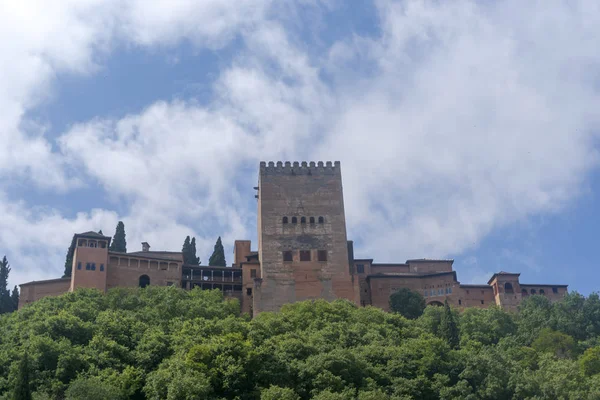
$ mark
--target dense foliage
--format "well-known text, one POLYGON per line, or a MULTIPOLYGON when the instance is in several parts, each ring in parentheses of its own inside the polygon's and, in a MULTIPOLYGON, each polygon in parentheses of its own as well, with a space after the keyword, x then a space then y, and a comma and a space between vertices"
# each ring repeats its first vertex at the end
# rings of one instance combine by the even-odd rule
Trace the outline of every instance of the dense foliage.
POLYGON ((5 255, 0 262, 0 314, 8 313, 14 311, 18 308, 19 294, 17 287, 15 286, 12 293, 12 295, 8 286, 8 279, 11 268, 5 255))
POLYGON ((182 251, 183 259, 184 264, 193 265, 199 265, 201 260, 197 257, 196 240, 194 236, 190 241, 190 236, 187 236, 184 241, 184 243, 182 247, 182 251))
POLYGON ((585 298, 575 293, 569 295, 561 302, 552 305, 544 296, 532 296, 525 301, 519 313, 510 314, 496 308, 467 310, 461 313, 446 307, 427 307, 419 318, 412 320, 374 308, 358 308, 346 301, 328 303, 324 301, 304 302, 285 306, 280 313, 264 313, 253 319, 239 315, 238 300, 224 300, 219 291, 183 290, 173 287, 150 287, 143 289, 114 289, 105 294, 92 290, 81 290, 55 298, 45 298, 17 312, 0 316, 0 399, 11 399, 15 393, 33 392, 33 399, 305 399, 331 400, 450 399, 600 399, 600 299, 595 294, 585 298), (458 335, 458 343, 452 343, 454 334, 458 335))
POLYGON ((123 252, 127 252, 126 241, 126 236, 124 224, 122 221, 119 221, 116 227, 115 233, 109 248, 110 251, 123 252))
POLYGON ((426 305, 424 297, 419 293, 406 288, 401 288, 390 296, 389 301, 390 309, 394 312, 398 313, 409 319, 415 319, 422 315, 426 305))
POLYGON ((224 248, 222 244, 221 237, 219 236, 215 244, 213 252, 209 260, 209 266, 218 266, 225 267, 226 265, 226 261, 225 257, 224 248))

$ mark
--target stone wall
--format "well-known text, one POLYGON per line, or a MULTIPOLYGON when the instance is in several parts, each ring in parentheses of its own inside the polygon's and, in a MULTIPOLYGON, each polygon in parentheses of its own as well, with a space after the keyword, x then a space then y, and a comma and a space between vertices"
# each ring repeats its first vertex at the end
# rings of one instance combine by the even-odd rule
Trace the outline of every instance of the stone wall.
POLYGON ((181 268, 182 262, 180 261, 135 257, 130 257, 116 253, 109 253, 109 259, 107 275, 107 290, 116 287, 138 287, 140 283, 140 278, 144 275, 148 276, 150 280, 150 285, 167 286, 172 285, 177 287, 181 287, 181 280, 182 272, 181 268))
POLYGON ((259 257, 261 268, 261 279, 255 287, 254 308, 254 313, 279 310, 282 305, 308 299, 322 298, 328 300, 344 298, 357 302, 350 272, 340 166, 339 162, 317 163, 267 163, 262 162, 259 175, 258 212, 259 257), (284 261, 284 252, 290 252, 291 261, 284 261), (319 251, 326 255, 319 260, 319 251))
POLYGON ((43 281, 36 281, 20 285, 20 295, 18 308, 20 309, 24 306, 47 296, 57 296, 68 292, 70 288, 71 282, 71 278, 63 278, 61 279, 55 279, 43 281))

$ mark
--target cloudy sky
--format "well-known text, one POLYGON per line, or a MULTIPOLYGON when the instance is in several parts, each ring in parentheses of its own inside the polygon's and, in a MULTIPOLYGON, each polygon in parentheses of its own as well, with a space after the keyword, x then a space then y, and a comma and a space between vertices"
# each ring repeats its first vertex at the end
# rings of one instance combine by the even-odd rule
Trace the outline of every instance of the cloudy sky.
POLYGON ((600 3, 596 0, 469 1, 317 0, 280 1, 270 0, 66 0, 58 1, 0 1, 0 256, 6 254, 12 266, 11 284, 56 277, 62 274, 65 254, 73 233, 101 229, 112 236, 118 219, 125 222, 129 250, 140 250, 140 241, 148 241, 153 249, 180 250, 185 235, 197 236, 201 260, 206 263, 217 236, 223 237, 230 263, 233 239, 256 239, 256 204, 254 189, 260 160, 341 160, 349 238, 355 240, 356 257, 371 257, 380 262, 401 262, 409 258, 453 257, 461 283, 484 282, 496 271, 520 271, 522 281, 533 283, 568 283, 571 289, 587 294, 598 289, 597 249, 600 218, 600 180, 597 138, 600 126, 600 3))

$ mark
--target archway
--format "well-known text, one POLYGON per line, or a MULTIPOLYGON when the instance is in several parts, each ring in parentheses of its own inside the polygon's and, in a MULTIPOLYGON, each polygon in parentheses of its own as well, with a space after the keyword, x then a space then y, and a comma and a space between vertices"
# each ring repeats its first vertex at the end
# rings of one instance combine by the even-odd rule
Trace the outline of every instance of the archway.
POLYGON ((139 279, 139 287, 144 288, 150 285, 150 278, 146 275, 142 275, 139 279))

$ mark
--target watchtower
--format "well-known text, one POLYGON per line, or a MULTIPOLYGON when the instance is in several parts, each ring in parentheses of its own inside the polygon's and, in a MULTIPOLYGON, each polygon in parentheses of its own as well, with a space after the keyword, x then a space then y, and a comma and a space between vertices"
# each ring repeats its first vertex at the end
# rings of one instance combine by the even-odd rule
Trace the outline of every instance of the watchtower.
POLYGON ((102 291, 106 291, 108 259, 108 251, 111 238, 91 231, 85 233, 75 234, 75 249, 73 257, 70 291, 80 288, 95 288, 102 291))
POLYGON ((283 304, 310 299, 322 298, 328 300, 343 298, 356 302, 350 268, 343 198, 340 162, 301 162, 284 162, 260 162, 258 194, 258 253, 261 271, 260 278, 255 281, 253 308, 255 314, 264 311, 278 311, 283 304))

